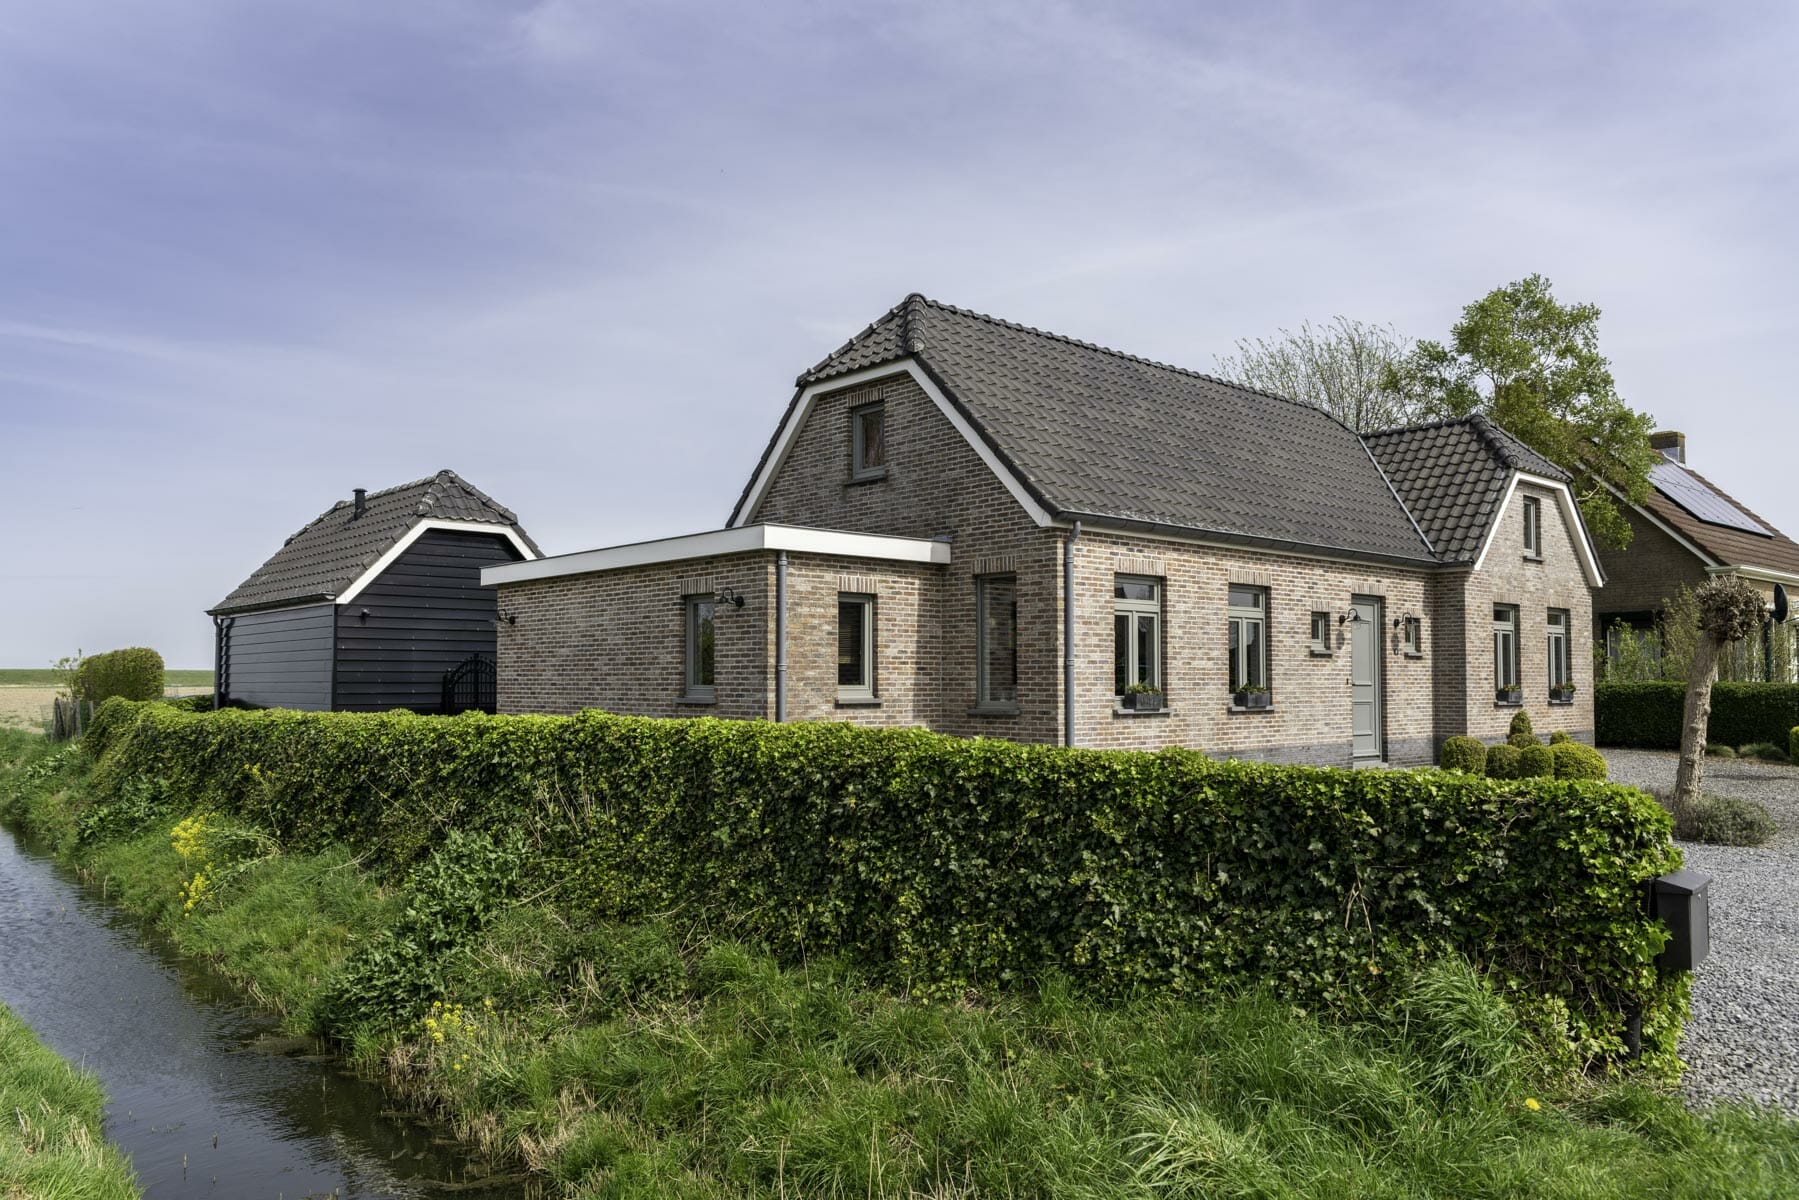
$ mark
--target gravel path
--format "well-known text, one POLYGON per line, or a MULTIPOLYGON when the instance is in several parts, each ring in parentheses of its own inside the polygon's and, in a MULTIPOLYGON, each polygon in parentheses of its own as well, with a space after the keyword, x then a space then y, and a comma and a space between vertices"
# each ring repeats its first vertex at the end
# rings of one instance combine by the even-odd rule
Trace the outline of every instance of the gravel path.
MULTIPOLYGON (((1749 1099, 1799 1112, 1799 766, 1710 758, 1705 765, 1706 791, 1756 801, 1767 807, 1781 830, 1766 846, 1751 848, 1682 843, 1687 866, 1713 875, 1710 889, 1711 955, 1694 974, 1692 1015, 1680 1051, 1689 1065, 1681 1085, 1691 1101, 1702 1104, 1722 1099, 1749 1099)), ((1641 787, 1672 788, 1678 756, 1674 752, 1606 750, 1613 780, 1641 787)))

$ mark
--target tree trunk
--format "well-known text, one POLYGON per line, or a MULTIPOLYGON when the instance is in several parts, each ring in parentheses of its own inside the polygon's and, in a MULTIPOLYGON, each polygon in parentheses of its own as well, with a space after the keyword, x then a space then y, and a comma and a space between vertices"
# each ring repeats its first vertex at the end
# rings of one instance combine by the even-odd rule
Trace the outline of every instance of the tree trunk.
POLYGON ((1672 806, 1677 819, 1684 821, 1699 799, 1703 782, 1703 771, 1713 684, 1716 674, 1721 644, 1715 637, 1707 634, 1701 636, 1696 647, 1686 688, 1680 757, 1672 806))

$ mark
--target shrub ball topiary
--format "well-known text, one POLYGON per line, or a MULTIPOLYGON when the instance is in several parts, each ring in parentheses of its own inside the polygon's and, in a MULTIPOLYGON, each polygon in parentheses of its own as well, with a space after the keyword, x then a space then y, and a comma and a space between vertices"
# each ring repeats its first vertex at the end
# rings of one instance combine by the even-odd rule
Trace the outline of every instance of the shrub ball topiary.
POLYGON ((1530 735, 1534 738, 1534 728, 1527 710, 1521 709, 1511 718, 1508 734, 1514 736, 1521 734, 1530 735))
POLYGON ((1486 772, 1489 777, 1495 779, 1510 780, 1519 778, 1521 751, 1516 747, 1509 745, 1499 745, 1488 748, 1486 763, 1486 772))
POLYGON ((1555 773, 1555 758, 1549 746, 1536 744, 1523 748, 1519 751, 1518 778, 1540 778, 1553 777, 1555 773))
POLYGON ((1554 759, 1554 776, 1559 779, 1592 780, 1606 780, 1609 776, 1609 766, 1602 754, 1596 749, 1567 739, 1549 747, 1554 759))
POLYGON ((1706 746, 1705 753, 1709 756, 1721 758, 1732 759, 1737 757, 1736 750, 1727 744, 1713 743, 1706 746))
POLYGON ((1488 747, 1478 739, 1465 736, 1454 736, 1447 739, 1443 745, 1440 764, 1444 770, 1456 770, 1478 775, 1485 773, 1488 747))
POLYGON ((1549 745, 1553 746, 1572 742, 1571 734, 1564 730, 1557 730, 1552 732, 1548 740, 1549 745))
POLYGON ((151 648, 135 647, 86 657, 77 670, 72 683, 77 698, 98 704, 115 696, 138 702, 161 698, 164 688, 164 661, 158 652, 151 648))

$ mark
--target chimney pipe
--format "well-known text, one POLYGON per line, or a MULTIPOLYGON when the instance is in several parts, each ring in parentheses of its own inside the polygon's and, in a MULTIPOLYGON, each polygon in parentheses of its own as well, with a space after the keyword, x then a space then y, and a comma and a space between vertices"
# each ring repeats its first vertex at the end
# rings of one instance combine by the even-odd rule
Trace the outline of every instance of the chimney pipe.
POLYGON ((367 488, 358 487, 353 490, 353 519, 362 516, 366 509, 366 502, 367 488))
POLYGON ((1686 434, 1671 430, 1652 433, 1649 438, 1650 446, 1672 461, 1684 464, 1686 460, 1686 434))

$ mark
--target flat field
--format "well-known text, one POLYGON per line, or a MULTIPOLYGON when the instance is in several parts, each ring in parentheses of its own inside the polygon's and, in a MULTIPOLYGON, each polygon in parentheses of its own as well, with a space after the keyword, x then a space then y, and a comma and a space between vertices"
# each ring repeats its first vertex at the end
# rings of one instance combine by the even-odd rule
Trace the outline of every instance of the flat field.
MULTIPOLYGON (((52 675, 50 671, 18 670, 0 670, 0 729, 14 728, 41 731, 46 720, 53 700, 60 690, 50 678, 38 683, 14 682, 14 676, 52 675)), ((166 675, 168 690, 176 694, 190 694, 211 691, 211 671, 169 671, 166 675)))
MULTIPOLYGON (((58 673, 50 667, 38 668, 0 668, 0 687, 17 687, 54 688, 60 684, 58 673)), ((165 684, 170 687, 188 689, 212 687, 213 673, 210 669, 167 669, 165 673, 165 684)))

